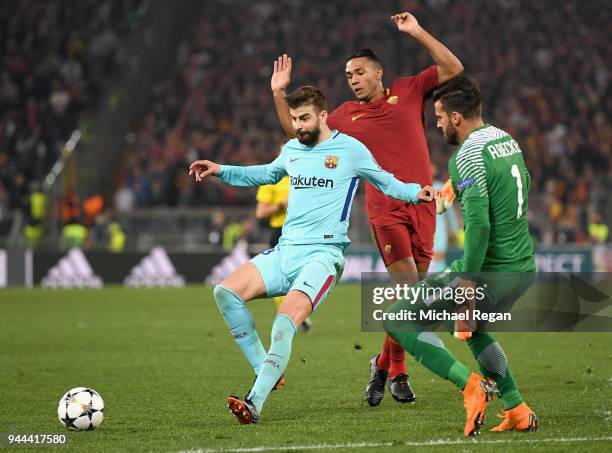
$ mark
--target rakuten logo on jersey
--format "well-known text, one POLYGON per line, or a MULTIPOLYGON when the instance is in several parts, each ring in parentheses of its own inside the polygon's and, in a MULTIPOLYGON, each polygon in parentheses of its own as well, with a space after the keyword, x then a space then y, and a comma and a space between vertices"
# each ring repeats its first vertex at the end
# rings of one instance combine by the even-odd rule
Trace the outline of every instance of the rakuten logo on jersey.
POLYGON ((334 188, 334 183, 332 179, 319 178, 315 176, 310 177, 306 177, 299 175, 295 176, 290 176, 290 184, 296 189, 306 189, 319 187, 326 188, 334 188))

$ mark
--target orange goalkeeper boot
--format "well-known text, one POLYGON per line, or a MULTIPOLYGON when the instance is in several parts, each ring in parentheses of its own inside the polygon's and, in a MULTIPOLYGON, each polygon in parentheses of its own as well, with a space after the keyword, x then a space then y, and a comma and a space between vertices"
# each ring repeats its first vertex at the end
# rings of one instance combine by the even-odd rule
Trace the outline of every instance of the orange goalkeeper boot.
POLYGON ((537 416, 529 407, 526 403, 522 403, 517 406, 509 410, 505 410, 503 414, 497 414, 498 417, 504 420, 497 426, 491 429, 490 431, 497 432, 510 431, 512 430, 526 432, 539 431, 539 422, 537 416))
POLYGON ((492 399, 497 390, 494 382, 476 374, 472 373, 463 391, 464 399, 464 407, 466 411, 466 424, 464 430, 464 437, 480 435, 480 427, 484 422, 487 403, 492 399))

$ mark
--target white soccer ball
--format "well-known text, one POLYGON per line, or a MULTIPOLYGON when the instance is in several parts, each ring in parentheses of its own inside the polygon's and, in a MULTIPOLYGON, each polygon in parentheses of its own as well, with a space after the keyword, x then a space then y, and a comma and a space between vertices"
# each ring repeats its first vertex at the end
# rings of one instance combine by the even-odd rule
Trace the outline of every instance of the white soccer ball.
POLYGON ((89 388, 82 387, 78 387, 70 390, 60 399, 58 407, 58 417, 63 426, 71 430, 83 431, 92 430, 101 424, 104 418, 104 402, 100 395, 95 391, 89 388))

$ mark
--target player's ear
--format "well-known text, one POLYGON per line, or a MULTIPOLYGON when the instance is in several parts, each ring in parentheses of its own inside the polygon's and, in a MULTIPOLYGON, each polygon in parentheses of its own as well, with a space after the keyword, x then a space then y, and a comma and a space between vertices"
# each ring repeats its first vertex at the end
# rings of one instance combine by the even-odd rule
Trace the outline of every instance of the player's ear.
POLYGON ((322 110, 319 114, 319 121, 322 123, 326 124, 327 119, 328 117, 328 113, 326 110, 322 110))
POLYGON ((383 77, 383 68, 379 65, 378 64, 376 71, 376 75, 377 81, 381 82, 383 77))
POLYGON ((451 116, 450 117, 451 123, 456 127, 460 124, 462 119, 463 119, 461 114, 457 112, 452 112, 451 116))

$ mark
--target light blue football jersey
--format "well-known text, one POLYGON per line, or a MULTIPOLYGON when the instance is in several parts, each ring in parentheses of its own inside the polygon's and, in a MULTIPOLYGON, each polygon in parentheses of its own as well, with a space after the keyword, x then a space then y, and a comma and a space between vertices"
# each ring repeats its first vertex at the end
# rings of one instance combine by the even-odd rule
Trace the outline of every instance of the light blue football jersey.
POLYGON ((288 141, 284 146, 278 158, 269 164, 243 167, 237 166, 221 165, 221 181, 234 186, 257 186, 265 184, 275 184, 287 174, 290 178, 290 188, 287 213, 279 245, 288 244, 292 245, 325 243, 341 245, 344 249, 350 242, 347 234, 351 207, 360 179, 366 179, 386 195, 405 201, 416 203, 421 185, 401 182, 380 167, 364 144, 349 136, 333 130, 330 138, 314 146, 303 145, 295 138, 288 141))

